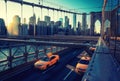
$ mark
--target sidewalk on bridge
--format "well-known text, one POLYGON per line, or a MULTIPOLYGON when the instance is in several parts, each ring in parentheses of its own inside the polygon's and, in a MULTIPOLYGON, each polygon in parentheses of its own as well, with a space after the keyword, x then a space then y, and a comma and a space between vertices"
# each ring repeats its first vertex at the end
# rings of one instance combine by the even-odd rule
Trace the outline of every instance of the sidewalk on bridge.
POLYGON ((120 81, 120 65, 118 65, 115 59, 111 56, 109 48, 108 48, 102 38, 100 38, 97 45, 97 48, 94 54, 93 55, 92 60, 91 60, 87 70, 85 74, 82 79, 82 81, 120 81))

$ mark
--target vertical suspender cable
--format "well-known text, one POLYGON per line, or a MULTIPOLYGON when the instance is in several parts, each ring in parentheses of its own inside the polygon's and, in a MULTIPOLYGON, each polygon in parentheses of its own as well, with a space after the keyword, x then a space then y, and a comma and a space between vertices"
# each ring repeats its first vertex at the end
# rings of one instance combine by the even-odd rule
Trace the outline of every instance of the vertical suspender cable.
POLYGON ((53 10, 53 22, 54 20, 54 8, 53 10))
POLYGON ((23 22, 23 1, 21 4, 21 25, 23 22))
POLYGON ((53 11, 53 24, 51 32, 52 32, 52 35, 54 35, 54 8, 53 11))
POLYGON ((116 55, 116 53, 117 49, 116 51, 117 46, 116 48, 117 44, 116 46, 117 42, 117 37, 118 33, 117 30, 119 22, 119 0, 118 0, 117 4, 118 2, 117 7, 117 9, 116 13, 117 11, 116 16, 117 14, 116 19, 117 17, 116 21, 117 19, 115 30, 115 46, 114 55, 116 55))
POLYGON ((42 6, 41 8, 41 22, 42 20, 42 6))
MULTIPOLYGON (((21 27, 23 23, 23 2, 22 0, 21 7, 21 27)), ((22 29, 20 32, 21 34, 19 35, 24 35, 24 31, 22 29)))
POLYGON ((49 15, 49 8, 48 10, 48 17, 49 15))
POLYGON ((5 5, 6 11, 5 9, 6 15, 6 26, 8 26, 7 15, 7 0, 5 0, 5 5))
MULTIPOLYGON (((43 34, 43 22, 41 25, 41 32, 40 30, 42 36, 43 34)), ((42 17, 43 17, 42 12, 43 8, 42 10, 42 6, 41 9, 41 22, 43 18, 42 17)))
MULTIPOLYGON (((34 37, 36 34, 36 18, 34 18, 33 22, 34 20, 34 37)), ((34 2, 32 6, 33 10, 33 16, 35 16, 34 7, 34 2)))

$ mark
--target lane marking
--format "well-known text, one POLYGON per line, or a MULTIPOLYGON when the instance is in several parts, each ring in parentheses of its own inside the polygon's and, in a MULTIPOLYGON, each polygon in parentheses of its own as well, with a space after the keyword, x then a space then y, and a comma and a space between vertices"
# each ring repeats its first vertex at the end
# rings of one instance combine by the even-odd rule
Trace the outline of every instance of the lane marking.
POLYGON ((66 80, 73 71, 75 69, 71 69, 67 75, 65 76, 63 80, 66 80))
POLYGON ((43 72, 41 73, 44 74, 50 70, 55 67, 55 65, 49 68, 43 72))
POLYGON ((74 52, 73 51, 73 55, 76 54, 77 50, 74 52))

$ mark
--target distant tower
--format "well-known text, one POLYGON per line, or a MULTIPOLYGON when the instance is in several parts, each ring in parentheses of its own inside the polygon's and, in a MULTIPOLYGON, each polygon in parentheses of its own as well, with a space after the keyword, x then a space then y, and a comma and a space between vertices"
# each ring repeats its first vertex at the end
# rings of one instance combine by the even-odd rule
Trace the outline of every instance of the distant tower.
POLYGON ((73 26, 75 32, 76 30, 76 14, 73 14, 73 26))
POLYGON ((49 16, 45 16, 45 23, 46 21, 48 26, 50 23, 50 17, 49 16))
POLYGON ((29 18, 29 35, 34 35, 35 37, 36 31, 36 15, 34 13, 33 16, 29 18))
POLYGON ((34 24, 32 25, 36 24, 36 15, 34 13, 33 16, 29 18, 29 24, 34 24))
POLYGON ((40 20, 40 18, 38 18, 37 22, 36 33, 37 37, 38 36, 42 35, 42 24, 40 20))
POLYGON ((87 25, 86 17, 86 13, 83 13, 82 16, 82 26, 83 34, 86 35, 87 25))
POLYGON ((78 22, 78 28, 81 28, 81 24, 82 23, 78 22))
POLYGON ((65 27, 66 29, 69 25, 69 19, 66 15, 65 17, 65 27))
POLYGON ((78 25, 77 32, 79 36, 81 33, 81 24, 82 23, 78 22, 78 25))
POLYGON ((54 21, 51 21, 50 23, 51 31, 51 35, 55 34, 54 33, 53 29, 54 31, 54 21))
POLYGON ((0 19, 0 35, 7 35, 7 31, 4 20, 1 18, 0 19))
POLYGON ((14 16, 12 21, 8 27, 8 34, 11 35, 16 36, 20 35, 20 29, 21 31, 20 27, 21 29, 20 21, 20 17, 17 15, 14 16))
POLYGON ((63 18, 59 18, 59 21, 61 21, 62 25, 63 28, 63 18))
POLYGON ((28 35, 28 26, 26 22, 26 18, 24 18, 24 22, 21 27, 21 35, 25 36, 28 35))

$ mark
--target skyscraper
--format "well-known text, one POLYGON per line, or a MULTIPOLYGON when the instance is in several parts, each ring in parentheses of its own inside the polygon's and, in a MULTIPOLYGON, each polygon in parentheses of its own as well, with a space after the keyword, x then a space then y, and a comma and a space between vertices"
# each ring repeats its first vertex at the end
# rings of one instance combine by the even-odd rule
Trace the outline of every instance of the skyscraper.
POLYGON ((26 18, 24 18, 24 22, 21 27, 21 35, 28 35, 28 25, 26 23, 26 18))
POLYGON ((36 31, 36 17, 34 13, 33 16, 32 15, 29 19, 29 35, 34 35, 35 37, 36 31))
POLYGON ((82 26, 83 34, 86 35, 87 25, 86 17, 86 13, 83 13, 82 16, 82 26))
POLYGON ((78 22, 77 34, 80 35, 81 35, 81 31, 82 33, 81 28, 81 24, 82 23, 78 22))
POLYGON ((1 18, 0 19, 0 35, 7 35, 7 31, 4 20, 1 18))
POLYGON ((21 29, 20 21, 20 17, 17 15, 14 16, 12 21, 8 27, 8 34, 11 35, 16 36, 20 35, 20 29, 21 31, 20 27, 21 29))
POLYGON ((51 21, 50 24, 51 29, 50 32, 51 30, 51 35, 55 34, 54 33, 53 29, 54 31, 54 21, 51 21))
POLYGON ((45 16, 45 23, 46 21, 48 26, 50 23, 50 17, 49 16, 45 16))
POLYGON ((66 15, 65 17, 65 27, 66 29, 69 25, 69 19, 66 15))
POLYGON ((75 32, 76 30, 76 14, 73 14, 73 26, 75 32))
POLYGON ((60 20, 63 28, 63 18, 59 18, 59 22, 60 20))

